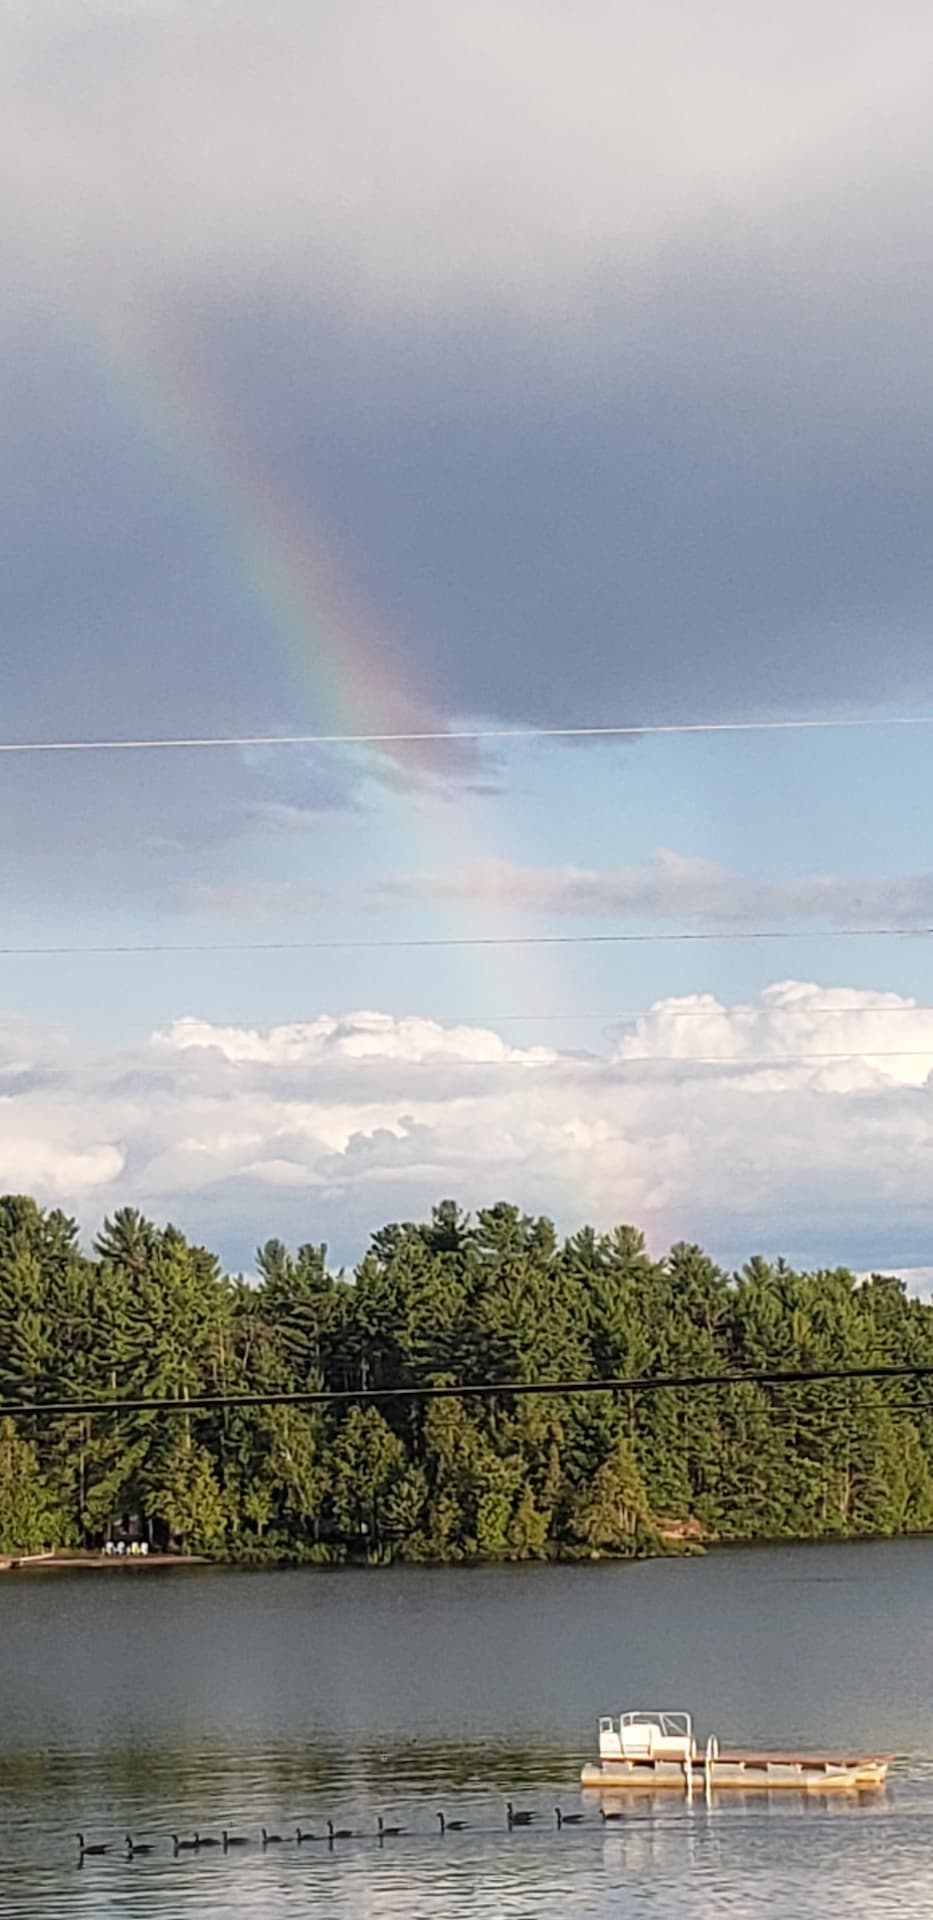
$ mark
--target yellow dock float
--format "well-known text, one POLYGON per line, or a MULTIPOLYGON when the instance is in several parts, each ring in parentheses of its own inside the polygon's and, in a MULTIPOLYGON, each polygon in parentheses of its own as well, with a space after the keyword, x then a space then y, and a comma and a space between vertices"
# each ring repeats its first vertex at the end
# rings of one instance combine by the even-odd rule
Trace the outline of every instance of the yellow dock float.
POLYGON ((582 1767, 581 1786, 602 1791, 669 1788, 683 1792, 756 1789, 837 1790, 859 1791, 880 1788, 885 1782, 891 1756, 886 1754, 787 1752, 720 1748, 717 1738, 712 1734, 701 1749, 695 1737, 691 1715, 679 1710, 637 1710, 599 1720, 599 1759, 582 1767))

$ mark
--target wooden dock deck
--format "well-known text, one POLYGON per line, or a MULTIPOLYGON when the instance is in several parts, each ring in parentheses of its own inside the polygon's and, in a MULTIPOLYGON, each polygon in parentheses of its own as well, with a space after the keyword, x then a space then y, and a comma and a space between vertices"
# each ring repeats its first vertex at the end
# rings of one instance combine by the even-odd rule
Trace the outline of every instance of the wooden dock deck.
POLYGON ((583 1766, 580 1785, 606 1792, 664 1788, 682 1792, 732 1790, 767 1790, 864 1791, 880 1788, 885 1782, 891 1756, 883 1754, 815 1753, 792 1753, 729 1749, 710 1756, 679 1760, 671 1758, 606 1759, 583 1766))
POLYGON ((695 1791, 793 1789, 862 1791, 883 1786, 892 1756, 848 1749, 841 1752, 768 1750, 732 1747, 721 1748, 717 1737, 711 1734, 703 1747, 695 1739, 692 1716, 682 1709, 638 1709, 599 1719, 598 1760, 582 1767, 581 1786, 602 1791, 664 1788, 691 1794, 695 1791))

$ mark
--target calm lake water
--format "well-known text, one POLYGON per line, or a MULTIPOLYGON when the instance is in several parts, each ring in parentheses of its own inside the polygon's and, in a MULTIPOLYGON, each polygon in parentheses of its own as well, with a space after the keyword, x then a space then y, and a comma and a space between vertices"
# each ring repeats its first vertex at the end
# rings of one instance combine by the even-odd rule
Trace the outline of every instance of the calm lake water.
POLYGON ((690 1561, 571 1568, 247 1573, 205 1569, 12 1576, 0 1580, 0 1916, 236 1917, 364 1914, 373 1919, 540 1916, 593 1920, 620 1913, 666 1920, 719 1916, 929 1915, 933 1904, 933 1541, 739 1552, 690 1561), (619 1825, 603 1829, 595 1801, 585 1824, 555 1831, 553 1806, 580 1810, 579 1766, 593 1751, 597 1715, 631 1704, 691 1707, 701 1730, 752 1744, 847 1744, 892 1749, 899 1755, 886 1793, 857 1799, 775 1795, 640 1799, 619 1825), (285 1835, 299 1822, 321 1832, 329 1816, 361 1836, 326 1845, 258 1846, 260 1825, 285 1835), (127 1830, 156 1848, 150 1856, 77 1859, 74 1831, 118 1843, 127 1830), (254 1842, 247 1848, 172 1856, 171 1832, 219 1834, 224 1825, 254 1842), (540 1810, 540 1824, 508 1834, 503 1809, 507 1800, 540 1810), (411 1830, 379 1846, 373 1837, 378 1814, 411 1830), (436 1810, 471 1823, 468 1831, 439 1836, 436 1810))

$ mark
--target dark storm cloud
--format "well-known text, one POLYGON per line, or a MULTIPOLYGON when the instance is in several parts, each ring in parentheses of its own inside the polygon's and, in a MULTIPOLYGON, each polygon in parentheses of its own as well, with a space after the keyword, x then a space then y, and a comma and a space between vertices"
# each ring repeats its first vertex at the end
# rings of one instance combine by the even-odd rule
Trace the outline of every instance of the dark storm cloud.
MULTIPOLYGON (((586 365, 563 366, 553 339, 543 352, 513 329, 476 324, 468 340, 445 328, 420 353, 400 322, 391 341, 328 339, 309 313, 297 330, 270 315, 228 332, 219 369, 232 405, 250 406, 250 366, 265 365, 266 460, 292 499, 323 503, 333 536, 373 604, 390 609, 402 664, 445 711, 551 724, 799 714, 928 700, 933 690, 933 589, 926 521, 933 471, 930 349, 916 336, 914 311, 877 313, 833 287, 814 321, 814 286, 789 268, 780 278, 750 243, 743 275, 694 253, 671 265, 663 286, 634 302, 609 289, 589 317, 586 365)), ((928 302, 929 274, 914 277, 928 302)))
MULTIPOLYGON (((7 226, 16 281, 8 307, 4 727, 7 736, 275 730, 333 724, 326 684, 343 674, 350 708, 381 683, 403 687, 424 713, 550 723, 770 715, 925 702, 933 693, 928 507, 931 481, 931 135, 921 72, 933 22, 908 0, 888 9, 790 6, 773 22, 729 0, 702 18, 680 0, 647 11, 594 0, 578 9, 514 0, 457 15, 411 0, 384 17, 361 5, 186 10, 169 1, 129 16, 100 1, 80 10, 40 0, 8 17, 7 226), (309 605, 305 672, 289 665, 274 596, 247 577, 228 524, 237 482, 192 418, 187 458, 164 427, 165 396, 145 341, 177 355, 276 517, 307 524, 370 619, 369 660, 344 661, 340 628, 316 635, 309 605), (106 342, 133 342, 118 377, 106 342)), ((258 796, 256 771, 212 763, 209 781, 187 768, 173 776, 165 836, 239 832, 258 796)), ((69 765, 56 770, 88 832, 98 832, 114 787, 69 765)), ((144 775, 118 830, 158 833, 144 775)), ((311 802, 347 799, 347 779, 319 777, 311 802)), ((41 822, 45 775, 36 775, 26 816, 41 822)))

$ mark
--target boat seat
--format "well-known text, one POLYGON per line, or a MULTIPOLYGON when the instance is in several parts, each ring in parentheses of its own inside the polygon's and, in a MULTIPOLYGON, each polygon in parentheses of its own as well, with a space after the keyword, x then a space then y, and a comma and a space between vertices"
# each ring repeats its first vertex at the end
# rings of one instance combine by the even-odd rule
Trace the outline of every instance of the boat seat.
POLYGON ((623 1754, 627 1757, 638 1758, 649 1758, 656 1752, 659 1738, 658 1728, 651 1724, 630 1724, 623 1727, 621 1731, 621 1745, 623 1754))

